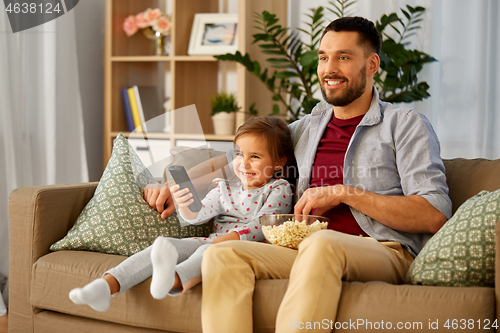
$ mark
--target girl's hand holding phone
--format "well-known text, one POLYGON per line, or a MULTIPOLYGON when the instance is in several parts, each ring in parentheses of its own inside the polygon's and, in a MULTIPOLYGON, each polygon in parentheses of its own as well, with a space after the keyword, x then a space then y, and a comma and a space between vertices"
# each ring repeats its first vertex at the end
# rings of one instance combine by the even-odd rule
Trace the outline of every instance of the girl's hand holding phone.
POLYGON ((189 220, 196 218, 197 214, 191 211, 188 207, 190 205, 194 202, 193 195, 188 188, 183 188, 185 189, 180 190, 180 186, 176 184, 170 188, 170 193, 171 191, 174 201, 177 205, 179 210, 183 217, 189 220))

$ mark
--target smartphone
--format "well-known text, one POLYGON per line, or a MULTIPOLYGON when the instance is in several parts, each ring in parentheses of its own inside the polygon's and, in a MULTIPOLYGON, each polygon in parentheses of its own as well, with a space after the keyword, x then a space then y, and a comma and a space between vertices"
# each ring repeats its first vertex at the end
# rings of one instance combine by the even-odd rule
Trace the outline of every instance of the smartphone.
POLYGON ((193 202, 188 207, 192 212, 197 213, 201 210, 202 206, 201 200, 198 196, 196 191, 184 167, 180 165, 172 165, 168 167, 168 170, 172 176, 175 182, 179 185, 181 190, 187 187, 192 195, 193 202))

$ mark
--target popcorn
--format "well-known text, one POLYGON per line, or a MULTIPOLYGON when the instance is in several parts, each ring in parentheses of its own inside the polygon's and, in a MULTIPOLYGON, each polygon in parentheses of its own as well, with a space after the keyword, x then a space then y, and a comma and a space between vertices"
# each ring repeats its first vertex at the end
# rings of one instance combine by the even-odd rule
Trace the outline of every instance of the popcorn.
POLYGON ((315 232, 327 228, 327 222, 322 222, 316 221, 308 226, 306 221, 293 221, 289 220, 280 225, 262 226, 262 231, 266 239, 272 244, 278 245, 294 249, 297 249, 301 241, 315 232))

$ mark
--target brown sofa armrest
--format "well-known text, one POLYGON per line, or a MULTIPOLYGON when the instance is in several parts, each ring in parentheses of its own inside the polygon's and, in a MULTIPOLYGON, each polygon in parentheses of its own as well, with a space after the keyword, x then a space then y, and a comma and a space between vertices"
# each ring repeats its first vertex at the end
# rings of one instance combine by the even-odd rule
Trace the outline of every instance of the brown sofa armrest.
POLYGON ((93 183, 26 187, 18 188, 11 193, 9 200, 10 239, 9 276, 9 332, 33 332, 33 318, 34 310, 30 304, 30 288, 33 263, 49 252, 49 247, 55 242, 65 236, 67 232, 74 224, 82 210, 92 197, 98 183, 93 183))

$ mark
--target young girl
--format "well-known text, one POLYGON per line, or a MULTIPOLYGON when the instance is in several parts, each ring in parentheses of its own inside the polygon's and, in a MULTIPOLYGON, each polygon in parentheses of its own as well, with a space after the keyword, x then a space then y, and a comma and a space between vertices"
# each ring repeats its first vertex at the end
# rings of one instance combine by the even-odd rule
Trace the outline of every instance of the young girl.
POLYGON ((275 174, 282 171, 286 164, 294 159, 290 132, 287 125, 281 119, 270 117, 253 117, 243 124, 238 130, 234 139, 235 157, 232 165, 239 182, 220 181, 217 187, 210 191, 202 201, 203 207, 200 212, 193 212, 187 207, 193 202, 192 195, 188 189, 179 190, 179 185, 174 185, 171 189, 172 195, 178 207, 178 213, 187 222, 191 224, 205 223, 214 217, 215 232, 207 238, 193 238, 181 239, 158 237, 152 246, 128 258, 117 266, 104 273, 102 278, 95 280, 83 287, 71 290, 69 297, 75 304, 87 304, 97 311, 106 311, 109 307, 112 294, 123 292, 148 278, 152 277, 150 289, 152 296, 158 300, 170 295, 176 295, 192 287, 201 281, 201 264, 203 252, 212 244, 228 240, 241 240, 260 241, 264 240, 259 223, 259 217, 268 214, 288 213, 292 207, 292 188, 286 180, 273 178, 275 174))

